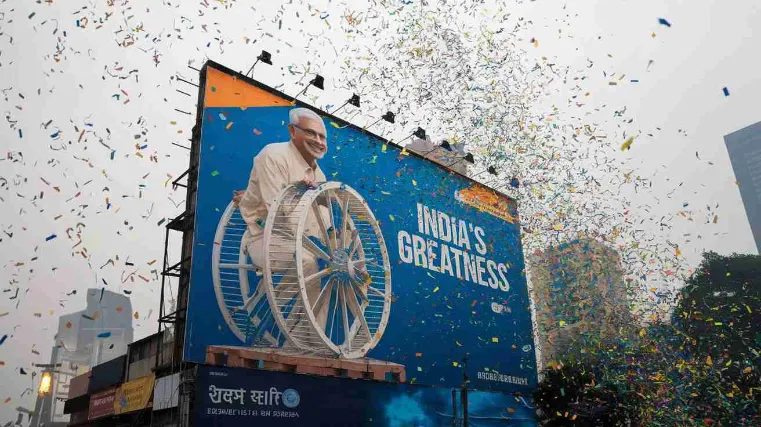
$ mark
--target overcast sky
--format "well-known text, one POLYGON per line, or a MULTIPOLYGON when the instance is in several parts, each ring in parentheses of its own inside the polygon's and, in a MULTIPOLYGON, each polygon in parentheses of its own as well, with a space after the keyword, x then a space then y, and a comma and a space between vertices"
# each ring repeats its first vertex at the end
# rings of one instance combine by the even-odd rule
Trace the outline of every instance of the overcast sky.
MULTIPOLYGON (((515 35, 510 49, 529 69, 537 62, 568 70, 567 77, 537 79, 538 94, 527 96, 533 117, 553 117, 556 123, 590 124, 608 136, 608 144, 590 145, 616 167, 602 172, 613 183, 625 173, 648 180, 648 188, 622 187, 633 213, 632 224, 648 218, 642 226, 657 245, 677 244, 682 255, 671 261, 687 271, 697 265, 701 251, 755 253, 755 248, 723 141, 723 135, 760 120, 761 81, 759 77, 761 34, 761 4, 755 1, 519 1, 478 8, 468 2, 440 2, 442 9, 459 11, 459 19, 437 24, 425 17, 437 2, 422 7, 419 1, 354 2, 296 2, 277 9, 276 2, 196 2, 98 1, 18 2, 0 2, 0 80, 4 117, 0 129, 0 176, 8 182, 0 187, 0 283, 0 336, 9 335, 0 348, 0 401, 0 423, 15 419, 16 406, 34 408, 33 393, 20 398, 26 387, 36 388, 30 375, 20 375, 19 368, 32 372, 31 363, 47 363, 59 315, 84 308, 84 288, 95 287, 130 292, 137 315, 136 339, 156 331, 160 284, 152 270, 159 270, 163 252, 163 230, 158 221, 179 214, 185 195, 166 184, 187 167, 188 152, 171 144, 186 144, 194 118, 174 110, 194 111, 196 89, 173 79, 176 74, 197 82, 197 74, 186 66, 200 67, 206 57, 244 72, 261 49, 272 52, 275 66, 257 65, 255 77, 292 95, 301 90, 304 71, 318 71, 326 77, 326 91, 306 98, 321 107, 340 104, 351 92, 370 93, 371 82, 355 79, 357 70, 379 66, 377 55, 399 55, 394 49, 362 53, 367 40, 381 40, 391 45, 406 46, 402 28, 420 16, 421 28, 463 28, 465 40, 483 23, 494 31, 502 25, 515 35), (347 30, 354 19, 361 19, 362 36, 347 30), (619 149, 628 135, 639 135, 627 152, 619 149), (613 114, 625 108, 626 124, 613 114), (658 23, 659 17, 668 20, 670 27, 658 23)), ((446 124, 438 110, 397 103, 405 125, 378 127, 375 131, 398 140, 419 124, 436 140, 453 136, 435 128, 464 127, 462 123, 446 124)), ((363 110, 351 119, 360 126, 383 111, 388 100, 376 93, 363 100, 363 110)), ((524 213, 538 208, 531 192, 516 193, 524 213)), ((540 150, 541 141, 523 148, 540 150)), ((441 69, 431 66, 433 81, 441 69)), ((455 14, 439 13, 443 20, 455 14)))

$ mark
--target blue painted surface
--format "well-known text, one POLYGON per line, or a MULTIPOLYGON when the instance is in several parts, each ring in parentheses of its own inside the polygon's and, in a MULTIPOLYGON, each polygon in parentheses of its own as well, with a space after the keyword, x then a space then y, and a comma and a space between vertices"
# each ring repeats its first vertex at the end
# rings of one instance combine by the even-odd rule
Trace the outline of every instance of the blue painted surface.
MULTIPOLYGON (((249 425, 266 426, 313 426, 448 427, 454 425, 452 389, 348 379, 220 367, 200 366, 196 384, 195 417, 196 425, 218 427, 249 425), (232 393, 227 403, 218 390, 243 390, 242 399, 236 399, 232 393), (258 391, 267 392, 259 398, 258 391)), ((469 425, 473 427, 505 426, 520 427, 537 427, 532 400, 503 393, 468 391, 469 425)), ((455 405, 457 409, 457 418, 461 423, 463 413, 460 390, 455 390, 455 405)))
MULTIPOLYGON (((396 149, 350 128, 338 129, 327 122, 329 152, 319 163, 328 180, 347 183, 362 195, 380 222, 390 258, 393 295, 397 298, 391 307, 389 324, 380 342, 367 356, 405 365, 408 381, 444 387, 458 387, 462 380, 461 360, 469 352, 468 373, 475 389, 531 392, 536 386, 536 366, 519 226, 455 200, 454 192, 472 187, 473 183, 418 157, 403 155, 396 149), (400 255, 400 231, 418 235, 418 203, 468 223, 471 254, 477 254, 474 226, 484 229, 485 258, 507 266, 508 292, 403 262, 400 255)), ((202 128, 198 194, 185 351, 186 360, 203 363, 207 345, 245 345, 227 328, 216 302, 212 283, 211 260, 215 230, 233 190, 245 189, 255 156, 267 143, 287 141, 288 106, 257 108, 206 108, 202 128)))

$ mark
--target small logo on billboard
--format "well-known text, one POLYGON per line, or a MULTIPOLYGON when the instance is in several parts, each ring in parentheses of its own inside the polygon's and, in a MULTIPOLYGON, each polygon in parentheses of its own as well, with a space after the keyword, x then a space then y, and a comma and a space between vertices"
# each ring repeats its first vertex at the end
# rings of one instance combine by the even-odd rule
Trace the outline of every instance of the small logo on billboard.
POLYGON ((513 203, 507 198, 497 194, 493 191, 478 185, 471 186, 471 187, 456 191, 454 195, 455 199, 463 203, 502 219, 512 224, 516 222, 516 218, 512 211, 510 204, 513 203))
POLYGON ((511 313, 511 308, 508 306, 494 302, 491 303, 491 308, 494 313, 500 314, 507 313, 511 313))
POLYGON ((286 389, 282 395, 282 401, 285 406, 289 408, 295 408, 299 405, 300 401, 300 395, 296 390, 292 389, 286 389))

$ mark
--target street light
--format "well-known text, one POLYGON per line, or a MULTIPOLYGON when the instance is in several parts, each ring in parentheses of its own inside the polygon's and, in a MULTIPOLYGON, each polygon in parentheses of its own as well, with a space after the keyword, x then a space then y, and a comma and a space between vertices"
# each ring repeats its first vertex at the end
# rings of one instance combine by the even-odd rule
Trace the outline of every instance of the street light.
POLYGON ((52 378, 51 372, 47 371, 43 371, 39 387, 39 394, 42 395, 49 394, 51 390, 52 378))

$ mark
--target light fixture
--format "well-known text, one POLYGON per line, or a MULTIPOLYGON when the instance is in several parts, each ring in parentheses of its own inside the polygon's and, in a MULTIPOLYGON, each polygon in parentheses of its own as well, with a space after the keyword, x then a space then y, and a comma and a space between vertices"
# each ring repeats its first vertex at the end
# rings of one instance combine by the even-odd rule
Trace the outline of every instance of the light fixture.
POLYGON ((253 71, 258 62, 262 62, 269 65, 272 65, 271 56, 272 55, 268 52, 263 50, 262 51, 255 62, 248 71, 245 75, 245 76, 249 76, 250 73, 253 78, 253 71))
POLYGON ((426 140, 426 133, 424 129, 420 127, 418 127, 413 133, 401 140, 398 144, 400 144, 406 140, 414 136, 422 140, 426 140))
POLYGON ((49 394, 51 390, 52 380, 52 376, 51 372, 47 371, 43 371, 39 387, 39 394, 42 395, 49 394))
POLYGON ((320 75, 315 73, 315 77, 310 81, 308 85, 306 85, 302 91, 294 97, 294 100, 299 96, 306 93, 306 92, 309 87, 309 86, 313 86, 321 90, 324 90, 324 78, 320 75))
POLYGON ((425 157, 429 154, 440 148, 444 149, 448 151, 452 151, 452 149, 447 140, 443 140, 440 144, 435 146, 434 148, 423 154, 421 156, 425 157))
POLYGON ((489 166, 488 168, 472 176, 473 179, 477 178, 479 176, 485 172, 487 172, 492 175, 497 176, 498 174, 498 172, 495 166, 489 166))
POLYGON ((352 105, 356 107, 360 107, 360 99, 359 95, 355 94, 353 94, 351 98, 350 98, 343 104, 331 113, 334 114, 336 113, 348 104, 352 105))
POLYGON ((395 122, 395 115, 392 111, 388 111, 384 114, 377 120, 371 124, 364 127, 365 131, 366 130, 378 123, 379 121, 383 120, 389 123, 394 124, 395 122))
POLYGON ((463 160, 464 160, 469 163, 474 164, 475 162, 473 155, 470 153, 466 153, 464 156, 456 160, 456 161, 446 167, 451 168, 458 163, 463 160))

